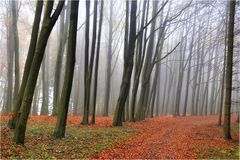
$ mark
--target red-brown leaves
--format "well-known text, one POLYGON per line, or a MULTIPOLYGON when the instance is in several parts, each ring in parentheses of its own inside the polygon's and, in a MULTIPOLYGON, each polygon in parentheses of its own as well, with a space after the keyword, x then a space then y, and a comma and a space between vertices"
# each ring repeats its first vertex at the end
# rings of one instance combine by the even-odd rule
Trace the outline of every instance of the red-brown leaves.
POLYGON ((119 159, 188 159, 209 157, 210 153, 208 152, 209 148, 227 148, 231 147, 236 148, 238 147, 238 133, 233 134, 234 141, 227 141, 223 139, 222 128, 216 126, 217 122, 217 116, 213 116, 201 117, 192 116, 190 117, 179 117, 175 118, 171 117, 163 117, 148 119, 146 121, 134 123, 126 123, 129 125, 133 125, 138 127, 142 131, 139 134, 129 139, 123 144, 116 147, 104 151, 97 156, 94 156, 103 159, 110 159, 114 158, 119 159))

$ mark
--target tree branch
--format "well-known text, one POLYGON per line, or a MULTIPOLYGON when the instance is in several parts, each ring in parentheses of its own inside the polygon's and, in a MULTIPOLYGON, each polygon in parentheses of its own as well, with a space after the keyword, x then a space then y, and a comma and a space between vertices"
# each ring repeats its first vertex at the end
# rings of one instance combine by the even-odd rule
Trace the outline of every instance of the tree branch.
POLYGON ((148 27, 151 23, 158 15, 164 8, 166 4, 167 4, 169 0, 167 0, 161 7, 157 12, 147 24, 139 30, 136 36, 136 39, 144 30, 144 29, 148 27))
POLYGON ((157 59, 154 63, 153 61, 153 65, 154 65, 159 62, 166 58, 172 53, 173 53, 178 46, 181 42, 179 42, 173 49, 164 56, 158 60, 157 59))

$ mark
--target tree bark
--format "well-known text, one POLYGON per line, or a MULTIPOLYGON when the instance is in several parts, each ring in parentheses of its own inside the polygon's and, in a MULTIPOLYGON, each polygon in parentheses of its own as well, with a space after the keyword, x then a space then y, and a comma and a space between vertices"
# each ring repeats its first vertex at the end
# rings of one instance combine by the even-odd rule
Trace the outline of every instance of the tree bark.
POLYGON ((67 56, 65 73, 63 89, 62 90, 60 99, 57 106, 58 106, 59 111, 57 115, 57 121, 53 135, 57 138, 63 138, 65 135, 66 124, 67 118, 68 108, 72 86, 74 72, 75 58, 76 47, 77 31, 78 15, 78 11, 79 1, 71 1, 71 12, 70 16, 69 35, 67 51, 67 56))
POLYGON ((95 66, 94 82, 93 95, 94 93, 93 98, 93 107, 91 123, 94 124, 95 124, 96 105, 97 105, 96 101, 97 97, 97 90, 98 74, 99 59, 100 47, 101 37, 102 27, 103 11, 104 1, 101 1, 100 16, 98 32, 97 45, 96 55, 95 66))
MULTIPOLYGON (((91 49, 90 61, 89 65, 86 66, 86 61, 85 63, 85 67, 87 67, 86 73, 85 76, 85 81, 84 100, 84 113, 82 121, 83 126, 84 125, 90 123, 88 122, 89 116, 89 110, 90 102, 91 88, 92 74, 94 58, 95 53, 96 37, 97 18, 97 1, 94 1, 94 9, 93 26, 92 44, 91 49)), ((86 45, 85 55, 87 54, 86 58, 85 56, 85 61, 87 60, 88 62, 88 53, 89 35, 89 28, 86 31, 86 45)), ((89 23, 90 3, 90 1, 88 2, 87 0, 86 5, 86 12, 89 12, 85 15, 88 16, 86 22, 86 27, 87 27, 87 23, 89 23)), ((89 26, 89 24, 88 25, 89 26)))
POLYGON ((49 95, 49 86, 48 79, 49 81, 48 70, 49 67, 48 62, 48 55, 46 54, 49 54, 49 46, 47 46, 47 48, 45 52, 45 55, 43 59, 42 66, 42 105, 40 113, 40 115, 48 115, 49 111, 48 111, 49 95))
POLYGON ((112 34, 113 24, 112 25, 113 21, 113 17, 112 19, 113 13, 113 1, 110 1, 110 5, 109 20, 109 25, 108 40, 108 44, 107 61, 107 65, 105 87, 105 92, 104 107, 104 111, 103 116, 108 116, 109 104, 110 93, 111 83, 111 69, 112 53, 112 44, 113 38, 112 34))
POLYGON ((52 15, 51 15, 53 8, 54 1, 47 1, 47 3, 44 17, 42 26, 37 43, 36 48, 31 66, 29 70, 29 73, 26 85, 24 92, 22 101, 20 109, 20 113, 18 113, 16 127, 14 131, 14 136, 13 141, 17 143, 18 144, 24 144, 26 127, 29 114, 31 107, 32 100, 40 68, 49 36, 52 30, 61 11, 65 1, 59 1, 58 5, 56 9, 52 15))
POLYGON ((88 124, 89 108, 89 101, 87 96, 90 94, 88 92, 90 91, 88 87, 88 75, 89 59, 89 32, 90 22, 89 18, 90 14, 90 1, 86 0, 86 18, 85 35, 85 53, 84 70, 84 111, 83 115, 82 124, 88 124))
POLYGON ((133 66, 133 60, 135 47, 136 35, 136 17, 137 5, 137 1, 131 1, 131 5, 130 24, 129 43, 128 51, 126 55, 124 55, 124 67, 122 80, 121 84, 120 91, 117 103, 113 120, 113 126, 121 126, 122 124, 122 116, 126 100, 129 93, 129 90, 132 72, 133 66))
POLYGON ((19 59, 19 44, 18 29, 17 24, 18 18, 17 7, 16 2, 18 1, 11 1, 12 5, 12 25, 14 41, 14 51, 15 55, 14 53, 15 59, 14 57, 15 63, 15 72, 14 93, 14 99, 16 99, 18 95, 19 87, 20 78, 19 59))
POLYGON ((231 139, 230 122, 231 124, 231 106, 232 88, 232 76, 233 58, 233 53, 234 35, 234 27, 235 9, 236 2, 237 1, 233 0, 229 2, 229 12, 228 31, 228 44, 227 57, 226 76, 226 85, 225 96, 224 115, 224 122, 223 126, 224 136, 225 139, 231 139))
POLYGON ((58 115, 57 114, 57 103, 60 96, 60 83, 61 77, 60 79, 62 65, 63 55, 65 47, 66 41, 67 41, 67 37, 69 22, 70 6, 70 2, 68 2, 67 8, 66 10, 64 6, 60 16, 60 23, 59 40, 60 40, 58 48, 56 63, 55 67, 54 82, 53 99, 53 107, 52 116, 58 115), (64 20, 65 16, 65 10, 66 12, 66 20, 64 20))
POLYGON ((41 18, 42 11, 43 5, 43 1, 37 1, 35 15, 32 30, 30 43, 29 47, 26 61, 23 74, 22 81, 18 95, 16 99, 14 99, 13 106, 13 112, 14 116, 9 120, 8 125, 9 128, 14 129, 16 124, 16 118, 21 106, 24 93, 28 78, 30 71, 31 65, 34 57, 35 51, 36 46, 38 37, 39 27, 40 22, 41 18))

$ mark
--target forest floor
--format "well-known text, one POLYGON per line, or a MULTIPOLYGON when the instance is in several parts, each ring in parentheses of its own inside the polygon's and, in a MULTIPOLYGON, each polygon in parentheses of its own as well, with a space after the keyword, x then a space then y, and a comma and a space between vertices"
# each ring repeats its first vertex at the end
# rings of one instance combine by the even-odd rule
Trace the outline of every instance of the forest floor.
POLYGON ((232 116, 232 140, 228 141, 223 138, 223 132, 222 127, 217 127, 217 116, 198 116, 176 117, 167 116, 151 118, 141 122, 137 122, 133 123, 125 122, 123 127, 111 127, 112 117, 96 117, 96 125, 91 125, 85 126, 79 125, 81 122, 81 117, 76 117, 70 116, 67 123, 66 136, 62 139, 56 139, 51 136, 54 129, 56 118, 47 116, 31 116, 28 125, 26 134, 25 145, 17 145, 12 142, 13 132, 6 127, 8 118, 7 116, 1 116, 1 142, 0 140, 1 148, 0 158, 67 158, 114 159, 166 159, 193 159, 212 158, 239 159, 239 127, 236 122, 236 117, 232 116))

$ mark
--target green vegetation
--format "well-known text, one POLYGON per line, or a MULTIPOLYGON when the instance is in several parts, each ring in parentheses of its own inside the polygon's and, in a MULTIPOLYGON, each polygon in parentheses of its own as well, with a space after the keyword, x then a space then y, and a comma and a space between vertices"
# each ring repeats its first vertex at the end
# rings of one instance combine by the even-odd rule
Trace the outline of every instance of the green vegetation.
POLYGON ((1 154, 2 158, 18 159, 25 158, 49 159, 56 158, 86 158, 93 156, 98 153, 104 149, 112 147, 123 142, 126 138, 137 133, 137 129, 132 128, 127 126, 121 127, 110 127, 104 128, 76 126, 67 126, 65 138, 59 139, 55 139, 52 135, 54 128, 54 123, 41 124, 45 122, 32 121, 31 119, 26 133, 27 137, 25 145, 17 145, 11 141, 13 134, 6 126, 7 122, 6 120, 1 120, 1 137, 3 137, 1 144, 1 154))
MULTIPOLYGON (((197 153, 198 160, 199 159, 239 159, 240 157, 240 151, 239 147, 234 147, 232 146, 227 148, 213 147, 206 145, 201 146, 195 145, 194 147, 195 153, 197 153)), ((239 134, 239 127, 238 123, 232 123, 231 126, 231 133, 237 135, 239 134)), ((222 131, 222 127, 221 128, 220 126, 219 131, 222 131)), ((233 143, 238 143, 236 142, 230 142, 233 143)))

